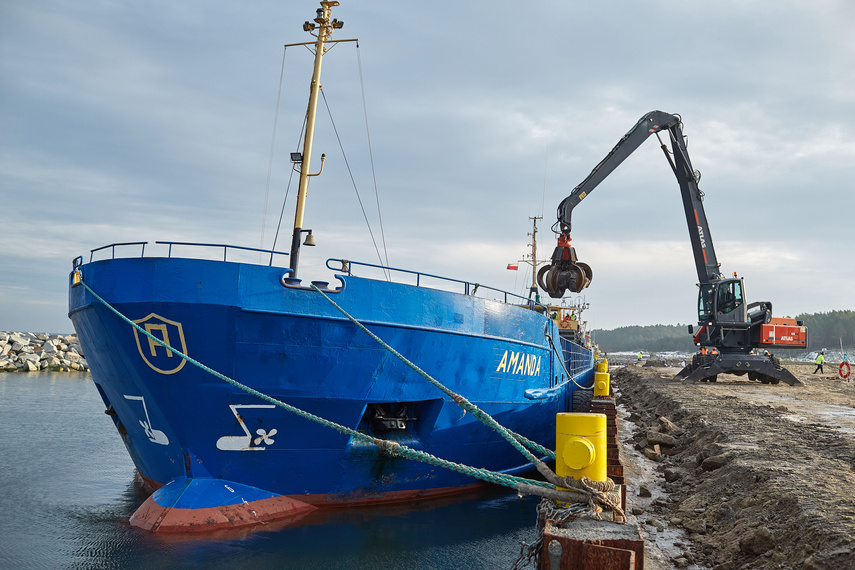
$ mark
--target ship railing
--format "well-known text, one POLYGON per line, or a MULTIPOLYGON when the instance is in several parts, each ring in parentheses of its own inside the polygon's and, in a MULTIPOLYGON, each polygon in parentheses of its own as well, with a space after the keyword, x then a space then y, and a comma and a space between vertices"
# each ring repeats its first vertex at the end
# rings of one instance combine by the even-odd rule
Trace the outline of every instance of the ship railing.
POLYGON ((141 252, 140 257, 144 257, 145 251, 145 247, 149 242, 123 242, 121 243, 115 243, 90 250, 90 264, 94 259, 95 253, 109 249, 110 251, 110 259, 116 259, 116 248, 123 246, 141 246, 141 252))
POLYGON ((547 310, 544 305, 526 297, 499 289, 467 281, 410 270, 381 265, 334 258, 329 258, 326 263, 328 269, 345 274, 349 276, 354 276, 353 271, 354 266, 368 268, 385 272, 409 275, 413 277, 417 287, 427 287, 422 283, 426 279, 434 280, 444 283, 448 283, 462 286, 463 294, 473 296, 479 291, 487 291, 498 295, 505 304, 517 304, 533 309, 547 310))
POLYGON ((569 341, 564 341, 568 343, 563 345, 563 349, 564 359, 569 372, 574 375, 585 371, 589 369, 593 366, 594 360, 593 352, 587 351, 572 351, 569 346, 569 341))
MULTIPOLYGON (((271 250, 226 244, 203 243, 191 242, 163 241, 155 241, 156 245, 167 246, 166 257, 173 258, 173 246, 184 246, 198 248, 207 248, 217 250, 222 250, 222 261, 228 261, 229 254, 232 253, 234 258, 235 252, 250 253, 258 253, 263 263, 265 259, 268 266, 273 266, 277 256, 288 256, 290 253, 271 250)), ((110 249, 110 259, 116 259, 116 247, 139 246, 139 257, 145 257, 146 247, 150 242, 124 242, 111 244, 90 250, 90 262, 94 261, 95 253, 110 249)), ((290 272, 290 269, 285 268, 286 272, 290 272)), ((217 255, 218 260, 221 255, 217 255)), ((126 255, 124 257, 130 257, 126 255)))
MULTIPOLYGON (((533 310, 546 311, 546 306, 526 297, 496 288, 462 280, 416 271, 362 262, 331 258, 326 261, 326 268, 352 276, 354 266, 399 275, 410 275, 418 287, 428 287, 423 281, 430 280, 452 285, 455 289, 462 288, 463 294, 473 296, 478 292, 485 293, 492 293, 505 303, 521 305, 533 310)), ((222 250, 221 255, 217 255, 217 260, 229 261, 229 255, 237 253, 258 253, 266 265, 271 266, 280 259, 276 256, 289 256, 289 253, 272 250, 226 244, 170 241, 154 241, 157 246, 166 246, 166 257, 179 256, 173 252, 174 246, 222 250)), ((90 250, 90 262, 94 261, 96 253, 109 251, 109 259, 117 258, 117 248, 139 247, 138 257, 146 257, 146 249, 149 244, 148 241, 114 243, 90 250)), ((118 257, 134 257, 137 255, 122 255, 121 250, 118 257)), ((281 268, 287 273, 291 272, 291 268, 281 268)), ((153 256, 150 247, 148 256, 153 256)))

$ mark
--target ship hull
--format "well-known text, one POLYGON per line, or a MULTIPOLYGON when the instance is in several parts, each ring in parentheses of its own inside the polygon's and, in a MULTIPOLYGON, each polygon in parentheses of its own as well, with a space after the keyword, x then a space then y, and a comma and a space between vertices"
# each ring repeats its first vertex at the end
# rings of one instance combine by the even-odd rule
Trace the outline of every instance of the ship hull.
MULTIPOLYGON (((389 439, 452 462, 505 473, 520 473, 531 466, 513 447, 355 325, 318 292, 288 280, 287 270, 269 266, 194 259, 141 257, 94 261, 79 267, 84 282, 107 303, 143 329, 216 372, 299 409, 374 437, 389 439)), ((69 292, 69 311, 95 383, 140 474, 155 487, 191 480, 234 483, 251 491, 222 499, 210 493, 198 505, 213 509, 234 500, 243 505, 285 496, 300 502, 283 507, 291 516, 304 505, 328 506, 400 501, 453 492, 478 482, 471 476, 380 451, 377 447, 265 401, 174 355, 136 330, 73 280, 69 292)), ((543 314, 526 307, 443 290, 341 275, 337 286, 325 289, 328 296, 403 356, 495 418, 502 425, 551 449, 555 445, 554 414, 570 410, 575 382, 569 382, 552 342, 559 342, 556 324, 543 314)), ((572 361, 577 384, 591 384, 593 359, 589 350, 562 340, 564 358, 572 361)), ((150 498, 162 508, 179 508, 183 491, 150 498)))

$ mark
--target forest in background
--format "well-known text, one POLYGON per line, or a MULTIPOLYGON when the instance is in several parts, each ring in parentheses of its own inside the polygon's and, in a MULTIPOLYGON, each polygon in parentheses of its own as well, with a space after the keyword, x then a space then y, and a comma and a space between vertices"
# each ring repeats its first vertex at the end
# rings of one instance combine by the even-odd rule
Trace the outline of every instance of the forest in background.
MULTIPOLYGON (((612 330, 593 329, 592 336, 602 351, 609 352, 639 351, 660 352, 672 351, 691 352, 695 350, 692 337, 688 332, 688 325, 658 325, 620 327, 612 330)), ((839 310, 822 313, 806 313, 794 316, 808 327, 808 350, 824 348, 835 349, 842 345, 847 348, 855 346, 855 310, 839 310)))

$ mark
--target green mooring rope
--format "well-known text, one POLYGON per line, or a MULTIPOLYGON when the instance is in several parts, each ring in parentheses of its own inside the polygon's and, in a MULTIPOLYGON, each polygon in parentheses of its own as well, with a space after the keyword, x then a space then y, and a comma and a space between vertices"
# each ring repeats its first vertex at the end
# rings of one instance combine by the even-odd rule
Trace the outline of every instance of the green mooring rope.
MULTIPOLYGON (((464 465, 441 459, 425 452, 419 451, 389 440, 379 439, 317 416, 255 390, 212 369, 175 349, 146 331, 118 311, 97 294, 84 280, 79 283, 100 302, 122 320, 147 337, 186 361, 224 381, 250 394, 304 418, 331 428, 355 438, 372 444, 394 456, 399 456, 424 462, 434 466, 446 468, 462 474, 493 483, 516 489, 521 492, 531 492, 529 485, 546 489, 555 489, 554 485, 542 481, 532 480, 464 465)), ((585 503, 585 498, 574 496, 569 500, 585 503)))

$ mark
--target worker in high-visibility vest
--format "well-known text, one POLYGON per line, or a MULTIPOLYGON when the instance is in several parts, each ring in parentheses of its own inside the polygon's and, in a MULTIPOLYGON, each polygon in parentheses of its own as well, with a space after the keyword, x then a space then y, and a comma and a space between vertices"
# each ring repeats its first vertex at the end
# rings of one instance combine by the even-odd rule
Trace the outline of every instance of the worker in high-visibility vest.
POLYGON ((819 355, 817 356, 816 361, 817 367, 814 372, 813 374, 817 373, 818 370, 821 375, 823 372, 823 364, 825 361, 824 352, 821 351, 819 355))

